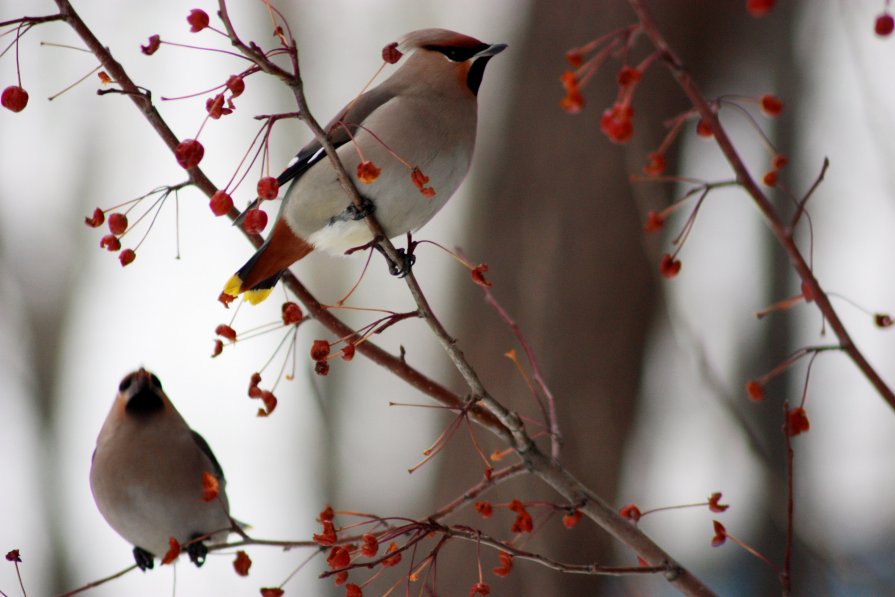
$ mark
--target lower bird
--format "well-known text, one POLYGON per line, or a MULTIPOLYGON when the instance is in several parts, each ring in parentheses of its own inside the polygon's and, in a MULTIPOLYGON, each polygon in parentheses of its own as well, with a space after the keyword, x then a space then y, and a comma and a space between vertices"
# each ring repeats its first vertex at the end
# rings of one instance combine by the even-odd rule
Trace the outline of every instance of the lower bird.
POLYGON ((142 368, 129 374, 120 382, 118 394, 99 434, 90 472, 90 484, 98 510, 114 530, 133 546, 134 561, 143 570, 154 568, 154 557, 163 557, 171 548, 171 539, 184 546, 192 562, 198 566, 203 565, 207 552, 206 539, 223 540, 233 528, 225 487, 223 471, 205 440, 189 427, 165 394, 157 376, 142 368))
POLYGON ((469 170, 476 138, 477 118, 477 96, 487 62, 506 48, 506 44, 488 44, 466 35, 443 29, 424 29, 407 34, 401 41, 386 47, 390 63, 401 59, 402 65, 384 82, 359 96, 339 112, 324 129, 364 200, 364 208, 354 206, 338 182, 335 170, 316 139, 304 147, 290 166, 277 179, 281 186, 291 181, 275 223, 265 243, 227 283, 223 293, 235 297, 244 292, 246 300, 253 304, 264 300, 288 267, 317 248, 338 255, 374 240, 364 217, 372 212, 389 238, 416 230, 430 220, 457 189, 469 170))

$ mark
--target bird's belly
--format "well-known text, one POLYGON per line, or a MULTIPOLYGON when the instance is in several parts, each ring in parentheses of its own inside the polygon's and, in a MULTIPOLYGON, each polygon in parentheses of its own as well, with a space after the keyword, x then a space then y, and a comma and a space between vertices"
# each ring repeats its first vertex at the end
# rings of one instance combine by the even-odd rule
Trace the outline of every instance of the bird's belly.
MULTIPOLYGON (((421 228, 441 209, 463 180, 469 165, 469 156, 461 154, 454 156, 442 156, 438 161, 437 171, 433 171, 428 182, 423 186, 434 190, 434 196, 426 196, 413 182, 410 169, 384 169, 377 180, 370 184, 357 184, 359 192, 375 205, 374 215, 388 237, 393 238, 421 228)), ((344 209, 340 212, 330 217, 326 223, 309 234, 308 239, 316 248, 334 254, 344 254, 347 250, 366 244, 372 240, 372 235, 365 219, 356 220, 346 216, 344 209)), ((344 207, 350 204, 347 195, 340 188, 332 190, 335 194, 344 196, 344 207)), ((428 175, 423 167, 423 175, 428 175)))

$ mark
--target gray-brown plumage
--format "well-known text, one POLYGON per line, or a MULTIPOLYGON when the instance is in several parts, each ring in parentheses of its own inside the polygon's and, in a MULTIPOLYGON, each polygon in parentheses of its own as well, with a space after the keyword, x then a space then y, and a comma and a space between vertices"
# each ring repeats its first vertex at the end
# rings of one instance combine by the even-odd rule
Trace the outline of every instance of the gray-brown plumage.
MULTIPOLYGON (((134 559, 142 569, 153 568, 153 556, 161 558, 168 552, 171 536, 182 546, 199 536, 216 535, 215 539, 224 539, 231 526, 223 472, 205 440, 190 428, 168 399, 155 375, 142 368, 124 377, 120 385, 118 394, 97 439, 90 472, 90 485, 99 511, 115 531, 134 546, 134 559), (203 475, 207 471, 218 481, 218 496, 210 501, 203 501, 203 475)), ((207 551, 202 541, 186 546, 191 559, 198 567, 203 563, 207 551)))
MULTIPOLYGON (((487 61, 507 47, 503 44, 486 44, 474 38, 445 29, 424 29, 407 34, 396 48, 405 54, 398 69, 386 80, 347 105, 326 127, 340 158, 388 237, 394 237, 422 227, 452 196, 468 172, 475 144, 477 121, 477 94, 487 61), (374 181, 365 184, 356 172, 361 161, 370 162, 380 171, 374 181), (422 177, 413 178, 414 167, 422 177)), ((224 292, 234 297, 246 291, 246 299, 255 304, 264 299, 288 266, 317 248, 337 255, 373 240, 367 224, 342 189, 332 168, 316 139, 300 150, 294 163, 278 178, 281 185, 292 180, 269 238, 253 257, 227 282, 224 292)))

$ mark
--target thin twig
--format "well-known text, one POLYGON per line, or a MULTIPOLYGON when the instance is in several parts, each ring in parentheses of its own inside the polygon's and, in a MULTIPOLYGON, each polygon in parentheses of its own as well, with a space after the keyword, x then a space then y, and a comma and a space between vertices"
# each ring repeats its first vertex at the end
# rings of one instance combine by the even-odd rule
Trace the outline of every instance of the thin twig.
POLYGON ((91 582, 65 593, 61 594, 56 597, 70 597, 77 594, 96 587, 123 576, 128 573, 137 568, 137 564, 134 564, 120 571, 108 576, 91 582))
POLYGON ((792 439, 789 431, 788 418, 789 407, 788 402, 783 401, 783 432, 785 440, 786 462, 787 519, 786 532, 786 544, 783 568, 779 575, 782 588, 782 597, 788 597, 791 593, 791 570, 793 549, 794 521, 794 453, 792 445, 792 439))
POLYGON ((797 224, 805 210, 805 206, 821 183, 824 179, 830 164, 829 159, 825 157, 820 172, 812 185, 801 200, 798 203, 797 208, 792 217, 789 227, 790 235, 794 231, 797 224))
POLYGON ((61 14, 48 15, 37 17, 30 17, 26 16, 0 22, 0 28, 10 25, 23 24, 33 25, 50 22, 64 20, 66 18, 64 14, 60 13, 61 14))
POLYGON ((480 482, 466 491, 461 495, 435 512, 429 519, 433 521, 437 521, 451 514, 462 507, 468 504, 492 488, 508 480, 527 473, 524 463, 517 463, 500 470, 494 472, 488 477, 483 478, 480 482))
POLYGON ((556 571, 569 574, 619 576, 665 573, 669 572, 669 568, 665 566, 606 566, 595 563, 585 564, 573 564, 561 562, 536 553, 523 550, 515 547, 472 528, 460 525, 445 526, 441 525, 434 525, 433 530, 446 536, 476 542, 511 554, 514 558, 531 561, 556 571))
POLYGON ((557 463, 559 460, 563 441, 558 422, 558 417, 556 407, 556 400, 542 376, 537 359, 532 348, 525 338, 519 326, 497 300, 487 286, 482 286, 486 303, 491 306, 511 329, 525 352, 532 371, 532 377, 543 394, 547 405, 546 419, 550 431, 551 445, 551 456, 557 463))

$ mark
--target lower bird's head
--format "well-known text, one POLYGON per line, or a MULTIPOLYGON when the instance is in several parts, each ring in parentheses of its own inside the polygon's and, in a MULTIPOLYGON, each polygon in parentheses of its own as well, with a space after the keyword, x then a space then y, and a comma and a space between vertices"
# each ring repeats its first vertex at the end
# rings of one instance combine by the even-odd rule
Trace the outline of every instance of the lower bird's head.
POLYGON ((119 399, 123 404, 125 413, 133 415, 144 415, 164 410, 167 399, 163 391, 159 378, 154 374, 141 367, 140 369, 125 376, 119 385, 119 399))

